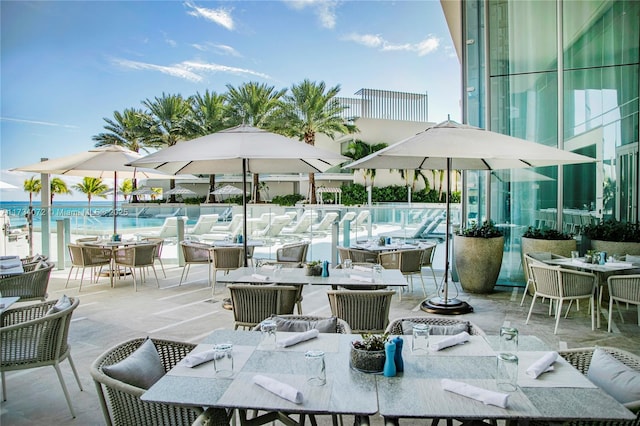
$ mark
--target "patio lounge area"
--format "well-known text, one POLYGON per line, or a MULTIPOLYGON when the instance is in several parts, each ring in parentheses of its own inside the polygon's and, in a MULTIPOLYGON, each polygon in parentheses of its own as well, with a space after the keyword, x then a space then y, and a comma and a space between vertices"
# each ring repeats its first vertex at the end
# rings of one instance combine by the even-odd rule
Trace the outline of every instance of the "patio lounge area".
MULTIPOLYGON (((80 298, 80 303, 73 316, 69 339, 72 349, 72 354, 84 391, 79 391, 74 382, 73 373, 65 361, 61 367, 78 418, 72 419, 54 371, 50 367, 6 373, 7 401, 2 403, 0 423, 15 425, 65 424, 100 425, 104 424, 95 387, 89 373, 89 366, 102 352, 118 343, 132 338, 148 336, 194 343, 199 343, 215 329, 234 329, 233 313, 222 308, 222 299, 228 296, 228 291, 220 286, 211 301, 211 290, 207 283, 207 268, 194 268, 185 282, 178 286, 182 268, 170 264, 166 269, 167 278, 160 277, 160 288, 156 287, 155 280, 149 279, 134 292, 131 285, 120 285, 110 288, 108 279, 101 279, 97 284, 85 283, 80 294, 74 284, 65 289, 67 271, 53 270, 48 291, 50 300, 66 295, 80 298)), ((602 328, 591 331, 591 320, 586 308, 574 311, 563 323, 557 335, 553 334, 553 320, 546 315, 547 305, 539 304, 529 324, 525 325, 529 303, 520 306, 523 288, 496 287, 496 291, 489 295, 474 295, 459 293, 457 297, 471 304, 476 312, 455 317, 471 321, 490 335, 496 335, 501 325, 508 324, 519 329, 521 335, 535 335, 552 348, 574 348, 598 345, 618 347, 640 355, 640 340, 634 307, 623 311, 626 320, 624 324, 617 323, 613 333, 608 333, 605 321, 602 328)), ((420 311, 420 304, 425 298, 417 285, 413 293, 404 293, 401 300, 394 294, 389 315, 391 320, 402 317, 431 315, 420 311)), ((303 310, 306 315, 330 316, 330 311, 325 287, 305 286, 303 292, 303 310)), ((424 424, 419 420, 413 421, 403 419, 400 424, 424 424)), ((383 424, 382 417, 373 417, 372 424, 383 424)), ((443 271, 436 270, 439 280, 443 271)), ((319 418, 322 424, 330 419, 319 418)))

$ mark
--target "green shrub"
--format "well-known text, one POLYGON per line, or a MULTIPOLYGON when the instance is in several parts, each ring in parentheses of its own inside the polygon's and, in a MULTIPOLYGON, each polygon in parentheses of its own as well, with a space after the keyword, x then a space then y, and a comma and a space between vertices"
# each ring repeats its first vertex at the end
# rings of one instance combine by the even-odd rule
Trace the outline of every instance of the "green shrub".
POLYGON ((590 239, 595 240, 627 242, 640 242, 640 223, 621 222, 614 220, 606 220, 592 225, 588 225, 583 228, 583 234, 590 239))
POLYGON ((529 227, 523 235, 523 237, 534 239, 551 240, 569 240, 573 238, 573 235, 569 233, 560 232, 555 229, 546 228, 540 229, 542 228, 529 227))
POLYGON ((294 206, 298 202, 304 199, 303 195, 297 194, 288 194, 286 195, 280 195, 272 197, 272 203, 277 204, 281 206, 294 206))
POLYGON ((492 221, 486 221, 480 226, 476 223, 471 226, 472 227, 462 228, 458 231, 458 235, 475 238, 494 238, 503 236, 503 232, 498 228, 494 225, 492 221))

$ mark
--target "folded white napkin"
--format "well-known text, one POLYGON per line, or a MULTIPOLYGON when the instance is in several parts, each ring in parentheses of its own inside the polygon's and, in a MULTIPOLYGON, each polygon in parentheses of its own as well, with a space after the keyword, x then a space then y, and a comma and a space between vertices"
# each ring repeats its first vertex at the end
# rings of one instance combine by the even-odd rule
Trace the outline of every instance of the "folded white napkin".
POLYGON ((351 274, 349 278, 352 280, 358 281, 371 283, 373 282, 373 278, 354 274, 351 274))
POLYGON ((371 272, 371 268, 365 266, 357 265, 353 265, 352 268, 353 270, 367 272, 371 272))
POLYGON ((251 275, 253 276, 252 277, 257 279, 259 280, 266 281, 269 277, 267 276, 255 273, 251 275))
POLYGON ((527 368, 526 373, 529 376, 535 379, 543 373, 553 370, 553 364, 556 360, 558 356, 558 352, 547 352, 527 368))
POLYGON ((502 408, 506 408, 509 395, 505 393, 497 392, 488 390, 464 383, 447 379, 441 379, 441 385, 444 390, 459 394, 482 402, 487 405, 494 405, 502 408))
POLYGON ((317 338, 320 332, 316 329, 312 329, 307 331, 294 334, 277 342, 277 347, 287 347, 292 346, 298 343, 312 339, 317 338))
MULTIPOLYGON (((189 354, 179 362, 179 365, 189 367, 191 368, 212 360, 216 357, 216 351, 213 349, 208 350, 196 353, 191 353, 189 354)), ((218 356, 223 356, 223 354, 219 353, 218 356)))
POLYGON ((267 269, 273 269, 271 270, 275 269, 275 265, 271 264, 265 264, 261 266, 262 268, 267 269))
POLYGON ((470 335, 466 332, 462 332, 455 335, 450 336, 446 337, 441 340, 437 342, 430 342, 429 345, 430 349, 434 351, 438 351, 445 348, 456 345, 466 342, 470 339, 470 335))
POLYGON ((255 375, 253 378, 254 383, 275 394, 294 403, 299 404, 303 402, 303 394, 295 388, 287 384, 271 378, 261 375, 255 375))
POLYGON ((0 269, 8 269, 15 268, 21 266, 21 261, 19 257, 9 257, 11 258, 6 258, 1 260, 0 263, 0 269))

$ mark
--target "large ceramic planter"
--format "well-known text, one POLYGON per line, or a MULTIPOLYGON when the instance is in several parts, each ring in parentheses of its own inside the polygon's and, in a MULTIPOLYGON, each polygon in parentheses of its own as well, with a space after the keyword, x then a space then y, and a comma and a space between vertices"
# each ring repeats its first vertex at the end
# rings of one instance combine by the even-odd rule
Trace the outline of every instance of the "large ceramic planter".
POLYGON ((623 256, 627 254, 636 255, 640 255, 640 243, 632 242, 621 242, 611 241, 595 240, 591 240, 591 249, 598 251, 602 251, 606 252, 608 256, 611 255, 623 256))
MULTIPOLYGON (((556 240, 538 239, 522 237, 521 247, 522 265, 525 265, 524 256, 525 253, 547 252, 566 257, 570 257, 572 251, 577 250, 577 242, 575 239, 565 240, 556 240)), ((525 282, 529 280, 527 268, 524 268, 525 282)), ((529 288, 529 293, 533 295, 533 289, 529 288)))
POLYGON ((454 235, 454 253, 457 272, 462 287, 466 292, 473 293, 487 294, 492 292, 498 278, 502 263, 504 244, 504 237, 486 238, 467 237, 458 235, 454 235))
POLYGON ((356 370, 367 373, 380 373, 383 371, 386 357, 384 350, 378 351, 370 351, 354 348, 352 345, 350 355, 350 366, 356 370))

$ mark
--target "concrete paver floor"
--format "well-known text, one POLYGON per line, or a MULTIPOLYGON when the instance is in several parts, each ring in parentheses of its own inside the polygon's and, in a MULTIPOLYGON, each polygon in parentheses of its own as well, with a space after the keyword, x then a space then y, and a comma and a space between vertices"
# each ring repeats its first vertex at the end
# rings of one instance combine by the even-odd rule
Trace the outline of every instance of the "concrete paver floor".
MULTIPOLYGON (((78 370, 84 391, 79 391, 68 362, 64 361, 61 367, 78 418, 72 419, 54 369, 49 367, 6 373, 7 400, 0 405, 0 422, 1 426, 18 425, 105 425, 95 387, 89 372, 89 366, 103 352, 114 345, 131 338, 148 336, 197 343, 215 329, 233 329, 233 313, 222 308, 222 299, 229 296, 221 283, 216 288, 214 300, 211 300, 211 288, 207 286, 206 267, 193 266, 186 282, 178 286, 182 268, 165 264, 167 278, 163 278, 159 267, 160 285, 158 289, 152 275, 134 293, 131 277, 116 281, 116 288, 110 288, 108 278, 101 278, 97 284, 84 282, 82 292, 78 292, 79 279, 70 281, 68 288, 64 289, 68 270, 53 271, 49 287, 49 299, 57 299, 63 294, 80 297, 80 304, 74 313, 69 336, 73 359, 78 370)), ((602 329, 591 330, 587 306, 581 306, 580 312, 573 309, 567 319, 561 318, 558 334, 553 334, 554 320, 548 316, 548 304, 536 303, 530 324, 524 325, 531 300, 529 296, 521 307, 522 288, 497 287, 494 293, 487 295, 474 295, 456 292, 458 285, 450 284, 450 294, 470 303, 474 308, 474 313, 456 316, 473 322, 484 330, 488 335, 497 334, 503 324, 514 326, 524 335, 535 335, 553 348, 574 348, 598 345, 619 347, 640 355, 640 336, 635 307, 623 311, 625 324, 617 322, 613 333, 607 333, 606 321, 603 317, 602 329)), ((389 318, 430 315, 418 309, 424 298, 420 286, 416 285, 413 293, 404 293, 401 301, 394 295, 389 318)), ((330 316, 325 287, 309 287, 304 288, 303 310, 305 314, 330 316)), ((429 270, 424 276, 428 291, 435 291, 429 270)), ((424 424, 424 421, 403 420, 401 424, 424 424)), ((372 423, 383 424, 378 417, 372 423)))

